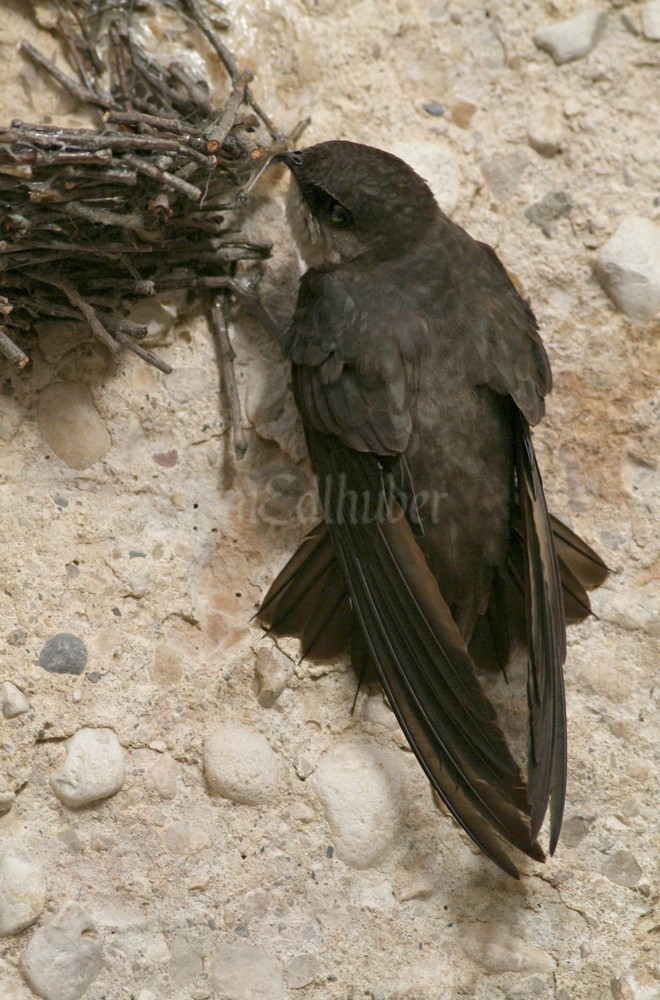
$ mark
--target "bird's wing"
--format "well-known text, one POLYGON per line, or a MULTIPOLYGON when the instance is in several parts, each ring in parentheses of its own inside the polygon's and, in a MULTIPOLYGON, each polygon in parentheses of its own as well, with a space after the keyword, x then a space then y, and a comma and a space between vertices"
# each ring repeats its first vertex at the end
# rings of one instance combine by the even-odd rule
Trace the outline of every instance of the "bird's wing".
POLYGON ((410 408, 413 388, 405 357, 396 350, 385 351, 377 335, 382 318, 376 306, 370 309, 357 299, 360 289, 348 276, 310 270, 302 277, 297 308, 290 327, 285 348, 294 365, 301 368, 303 375, 298 381, 299 406, 307 424, 318 430, 336 435, 347 446, 361 452, 369 451, 382 455, 394 455, 404 451, 412 428, 410 408))
POLYGON ((311 461, 319 480, 327 523, 365 641, 398 720, 431 783, 459 823, 488 856, 512 876, 518 872, 493 831, 530 856, 542 861, 543 853, 528 834, 524 780, 480 684, 464 642, 388 482, 387 469, 408 441, 412 395, 409 360, 398 354, 392 337, 388 353, 375 351, 367 313, 346 303, 346 289, 337 287, 338 276, 307 274, 288 340, 293 366, 293 391, 305 425, 311 461))
POLYGON ((550 852, 554 853, 561 827, 566 786, 567 742, 563 674, 563 665, 566 653, 566 637, 561 577, 547 508, 528 423, 517 410, 514 448, 523 540, 523 572, 527 627, 528 673, 527 684, 529 719, 528 782, 532 834, 536 836, 542 824, 550 801, 550 852))
POLYGON ((482 298, 484 356, 479 359, 482 366, 483 382, 502 395, 510 395, 531 426, 535 425, 544 415, 544 398, 552 389, 552 377, 549 361, 539 333, 537 321, 528 302, 520 296, 494 250, 486 244, 479 244, 488 263, 483 269, 482 298))
POLYGON ((484 283, 488 328, 488 350, 484 359, 484 382, 497 392, 510 395, 514 402, 514 458, 516 471, 518 508, 512 512, 512 529, 521 537, 522 567, 511 567, 513 575, 521 573, 524 592, 528 655, 528 698, 529 720, 528 782, 532 837, 537 837, 550 803, 550 852, 554 852, 561 828, 566 784, 567 741, 563 673, 566 650, 566 636, 561 577, 553 534, 529 427, 540 419, 544 411, 544 397, 551 388, 550 368, 532 309, 518 294, 501 263, 492 249, 482 244, 490 263, 484 283))

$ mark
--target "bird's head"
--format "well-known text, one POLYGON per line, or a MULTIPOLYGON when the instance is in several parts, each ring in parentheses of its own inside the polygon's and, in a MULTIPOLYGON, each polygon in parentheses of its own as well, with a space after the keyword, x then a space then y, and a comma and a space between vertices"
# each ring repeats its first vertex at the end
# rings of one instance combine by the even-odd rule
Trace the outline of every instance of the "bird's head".
POLYGON ((375 259, 393 258, 406 250, 412 241, 418 240, 439 211, 429 187, 406 162, 389 153, 363 144, 337 140, 321 143, 299 151, 282 154, 277 158, 286 164, 292 175, 287 204, 287 216, 300 253, 308 266, 322 269, 339 265, 368 253, 375 259))

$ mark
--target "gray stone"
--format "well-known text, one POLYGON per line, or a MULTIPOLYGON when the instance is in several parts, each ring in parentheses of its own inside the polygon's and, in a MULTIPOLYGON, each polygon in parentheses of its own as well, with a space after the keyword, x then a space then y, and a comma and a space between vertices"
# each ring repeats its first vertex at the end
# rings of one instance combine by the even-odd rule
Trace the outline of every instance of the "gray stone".
POLYGON ((35 932, 20 960, 20 968, 31 989, 43 1000, 79 1000, 99 974, 102 966, 102 944, 98 937, 97 928, 86 912, 78 905, 72 902, 66 904, 49 923, 35 932))
POLYGON ((660 311, 660 226, 650 220, 636 216, 630 216, 623 219, 613 236, 601 249, 598 255, 597 273, 604 289, 620 310, 630 318, 645 321, 653 319, 660 311))
POLYGON ((474 922, 463 933, 462 945, 468 956, 490 973, 519 972, 528 972, 550 973, 556 968, 552 957, 540 948, 514 936, 506 929, 487 922, 474 922))
POLYGON ((221 726, 204 742, 204 769, 210 791, 236 802, 249 805, 259 805, 271 802, 275 795, 277 782, 277 760, 268 742, 259 734, 241 725, 233 723, 221 726))
POLYGON ((320 964, 315 955, 309 954, 301 954, 293 958, 288 964, 286 968, 286 980, 287 986, 291 989, 300 989, 314 982, 320 971, 320 964))
POLYGON ((87 649, 83 641, 78 637, 69 633, 60 633, 47 640, 40 653, 38 662, 41 667, 49 672, 64 674, 80 675, 83 671, 88 659, 87 649))
POLYGON ((116 734, 110 729, 85 728, 80 730, 65 742, 67 756, 60 770, 53 774, 50 782, 54 792, 63 803, 71 808, 77 808, 113 795, 122 787, 125 779, 125 771, 123 751, 116 734))
POLYGON ((426 113, 434 117, 442 117, 445 113, 444 105, 435 101, 430 101, 422 105, 426 113))
POLYGON ((283 974, 279 963, 275 957, 259 949, 241 944, 221 944, 210 957, 208 961, 208 974, 210 982, 218 997, 224 1000, 284 1000, 285 994, 283 974))
POLYGON ((2 684, 2 713, 4 717, 10 719, 30 711, 30 702, 26 695, 17 687, 12 683, 7 681, 2 684))
POLYGON ((634 888, 639 882, 643 873, 642 869, 633 855, 630 851, 622 849, 607 857, 603 863, 601 869, 604 875, 611 881, 618 885, 629 888, 634 888))
POLYGON ((332 749, 322 757, 310 782, 323 806, 338 857, 353 868, 368 868, 384 856, 398 836, 403 820, 403 788, 397 757, 392 753, 367 744, 353 743, 332 749))
POLYGON ((518 187, 521 178, 530 163, 524 152, 520 151, 500 156, 495 156, 481 163, 481 170, 487 185, 493 195, 500 201, 505 201, 513 197, 518 187))
POLYGON ((525 211, 525 216, 531 224, 538 226, 549 239, 555 235, 555 222, 564 216, 570 215, 573 208, 573 202, 569 192, 564 190, 550 191, 539 201, 529 206, 525 211))
POLYGON ((33 923, 39 916, 45 903, 46 885, 42 872, 23 851, 9 847, 0 849, 0 937, 16 933, 33 923))
POLYGON ((652 0, 652 2, 645 3, 640 7, 642 30, 646 39, 654 41, 660 41, 660 0, 652 0))
POLYGON ((96 407, 88 386, 79 382, 60 382, 46 387, 39 397, 39 427, 45 442, 69 467, 78 470, 86 469, 102 458, 112 445, 112 439, 96 407))
POLYGON ((598 9, 586 9, 569 19, 549 26, 536 32, 533 39, 536 46, 549 53, 558 65, 583 58, 593 50, 602 36, 606 26, 607 16, 605 11, 598 9))

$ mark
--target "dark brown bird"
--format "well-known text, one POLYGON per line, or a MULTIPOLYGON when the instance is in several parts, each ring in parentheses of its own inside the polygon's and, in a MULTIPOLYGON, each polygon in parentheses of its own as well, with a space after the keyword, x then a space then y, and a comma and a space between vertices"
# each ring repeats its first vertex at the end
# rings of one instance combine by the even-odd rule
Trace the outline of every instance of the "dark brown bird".
POLYGON ((382 150, 334 140, 281 156, 292 174, 287 217, 308 269, 301 279, 297 307, 286 338, 295 395, 323 505, 324 519, 307 537, 273 583, 257 616, 273 634, 300 637, 304 658, 327 659, 349 651, 358 676, 373 667, 415 755, 444 804, 480 848, 508 874, 519 875, 500 838, 537 860, 545 860, 536 839, 550 805, 550 852, 554 852, 560 832, 566 785, 566 723, 562 666, 565 656, 565 620, 581 620, 590 612, 586 589, 599 585, 608 573, 602 561, 583 541, 548 513, 529 428, 541 419, 551 383, 550 367, 531 308, 519 295, 492 248, 473 239, 441 212, 427 184, 404 162, 382 150), (515 642, 527 644, 529 728, 526 783, 474 668, 504 670, 515 642))

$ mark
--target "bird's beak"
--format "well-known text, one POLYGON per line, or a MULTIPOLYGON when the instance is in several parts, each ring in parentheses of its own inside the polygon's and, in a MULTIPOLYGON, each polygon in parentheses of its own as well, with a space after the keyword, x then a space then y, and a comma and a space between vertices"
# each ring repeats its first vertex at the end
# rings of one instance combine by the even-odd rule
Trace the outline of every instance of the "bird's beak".
POLYGON ((291 171, 295 175, 302 165, 302 152, 293 151, 279 154, 273 158, 273 162, 283 162, 291 171))

